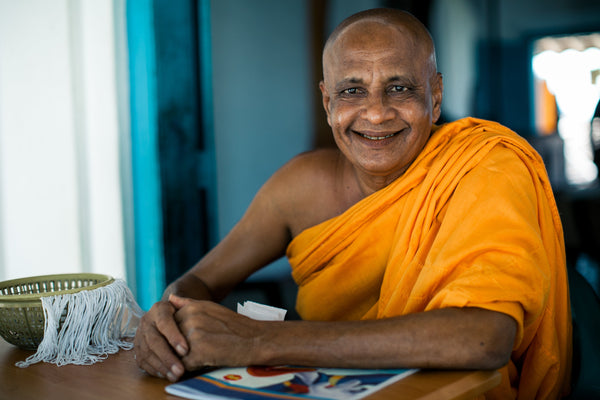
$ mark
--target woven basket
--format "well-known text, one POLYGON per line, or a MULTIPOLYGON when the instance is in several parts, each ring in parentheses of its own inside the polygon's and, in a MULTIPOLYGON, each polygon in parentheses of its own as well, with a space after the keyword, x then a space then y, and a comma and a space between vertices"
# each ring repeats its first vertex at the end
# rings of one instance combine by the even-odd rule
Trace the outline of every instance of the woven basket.
MULTIPOLYGON (((74 293, 84 290, 92 290, 112 283, 114 279, 108 275, 85 273, 66 274, 39 276, 5 281, 0 283, 0 334, 6 341, 23 349, 30 350, 36 350, 43 338, 45 322, 44 314, 40 297, 74 293)), ((66 310, 60 321, 61 325, 66 315, 66 310)))

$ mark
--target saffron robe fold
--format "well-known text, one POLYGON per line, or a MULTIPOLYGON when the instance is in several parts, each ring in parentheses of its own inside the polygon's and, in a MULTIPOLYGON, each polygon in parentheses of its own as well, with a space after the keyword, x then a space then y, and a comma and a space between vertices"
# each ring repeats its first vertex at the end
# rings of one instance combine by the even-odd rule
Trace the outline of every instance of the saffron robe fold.
POLYGON ((378 319, 449 307, 478 307, 508 314, 517 321, 518 330, 509 364, 500 370, 503 377, 501 385, 486 394, 486 398, 557 398, 568 389, 571 364, 571 318, 562 227, 543 161, 524 139, 500 124, 472 118, 467 118, 434 128, 425 148, 403 175, 391 184, 360 201, 341 215, 305 230, 293 239, 287 250, 293 276, 299 287, 297 305, 298 314, 305 320, 343 320, 378 319))

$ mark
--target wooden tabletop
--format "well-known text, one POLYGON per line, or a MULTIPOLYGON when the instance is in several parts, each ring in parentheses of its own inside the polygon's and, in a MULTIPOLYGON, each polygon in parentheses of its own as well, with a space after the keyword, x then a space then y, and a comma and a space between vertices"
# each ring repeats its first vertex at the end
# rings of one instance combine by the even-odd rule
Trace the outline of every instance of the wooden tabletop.
MULTIPOLYGON (((0 399, 13 400, 98 400, 102 399, 121 400, 182 400, 166 393, 163 388, 170 383, 166 380, 151 377, 138 369, 131 351, 121 351, 100 363, 89 366, 78 366, 70 365, 59 367, 53 364, 41 363, 25 368, 16 367, 15 362, 24 360, 33 353, 17 349, 0 338, 0 399)), ((397 400, 470 399, 483 393, 499 384, 501 375, 496 371, 420 371, 369 396, 368 400, 393 399, 397 400)))

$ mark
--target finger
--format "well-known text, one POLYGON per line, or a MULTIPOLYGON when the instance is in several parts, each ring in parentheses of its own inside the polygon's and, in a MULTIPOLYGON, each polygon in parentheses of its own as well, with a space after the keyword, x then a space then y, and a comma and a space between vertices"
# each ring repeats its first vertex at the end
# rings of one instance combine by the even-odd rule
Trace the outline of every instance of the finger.
POLYGON ((166 378, 173 382, 179 379, 184 374, 185 369, 182 363, 172 350, 166 341, 159 334, 150 335, 153 339, 144 338, 139 341, 136 348, 136 361, 139 367, 151 375, 166 378))
POLYGON ((186 305, 192 302, 192 300, 188 298, 184 298, 173 294, 170 294, 168 299, 171 304, 178 310, 185 306, 186 305))
POLYGON ((135 338, 134 343, 134 358, 138 367, 150 375, 164 378, 169 368, 161 362, 159 358, 151 350, 142 334, 138 334, 135 338))
POLYGON ((172 382, 179 380, 185 371, 182 366, 178 368, 182 368, 176 371, 172 368, 171 369, 167 368, 156 358, 149 357, 151 358, 147 358, 138 364, 140 368, 151 376, 155 376, 162 379, 167 379, 172 382))
POLYGON ((157 329, 160 333, 167 341, 171 347, 171 348, 175 350, 179 356, 184 356, 189 352, 189 347, 186 339, 175 322, 172 318, 167 321, 158 321, 156 324, 157 329))
POLYGON ((146 356, 142 360, 141 356, 136 359, 138 367, 149 375, 157 377, 164 379, 169 369, 161 363, 158 359, 153 356, 146 356))
POLYGON ((159 312, 157 318, 154 319, 154 324, 159 334, 164 337, 173 349, 181 356, 183 356, 187 354, 189 350, 189 346, 184 336, 177 325, 173 314, 175 310, 171 307, 167 308, 162 308, 159 312))

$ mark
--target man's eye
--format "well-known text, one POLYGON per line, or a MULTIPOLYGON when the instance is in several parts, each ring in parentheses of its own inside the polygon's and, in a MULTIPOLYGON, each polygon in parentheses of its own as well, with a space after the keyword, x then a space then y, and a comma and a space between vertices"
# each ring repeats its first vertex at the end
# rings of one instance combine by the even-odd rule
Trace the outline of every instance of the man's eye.
POLYGON ((408 88, 405 86, 397 85, 393 85, 390 89, 391 92, 394 92, 399 93, 408 91, 408 88))
POLYGON ((360 93, 359 89, 357 88, 349 88, 342 91, 342 94, 351 95, 355 95, 360 93))

